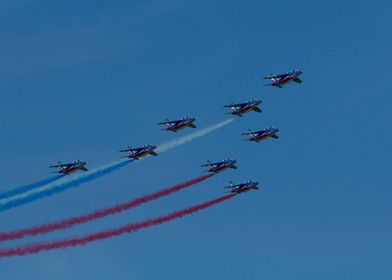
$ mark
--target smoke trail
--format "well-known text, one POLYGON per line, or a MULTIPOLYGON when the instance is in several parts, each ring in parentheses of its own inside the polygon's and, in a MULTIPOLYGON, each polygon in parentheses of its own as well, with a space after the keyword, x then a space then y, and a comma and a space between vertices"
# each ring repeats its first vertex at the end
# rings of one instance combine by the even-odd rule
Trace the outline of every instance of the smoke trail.
POLYGON ((0 199, 8 198, 9 197, 25 192, 29 191, 33 189, 37 188, 55 181, 59 179, 64 177, 64 175, 62 173, 61 175, 57 175, 49 178, 44 179, 40 181, 22 186, 18 188, 13 189, 2 193, 0 193, 0 199))
POLYGON ((39 199, 59 193, 71 188, 76 187, 82 184, 103 176, 108 174, 114 171, 124 167, 134 160, 125 159, 107 165, 100 168, 94 169, 88 172, 75 177, 70 178, 57 183, 49 184, 45 186, 28 191, 12 197, 0 200, 0 211, 6 210, 32 202, 39 199))
POLYGON ((189 187, 201 182, 213 176, 213 174, 208 174, 182 183, 159 191, 133 200, 122 204, 118 204, 113 207, 98 210, 91 213, 58 221, 50 224, 45 224, 10 232, 0 233, 0 242, 7 240, 21 239, 26 236, 33 236, 71 227, 75 225, 84 223, 122 212, 139 206, 146 203, 189 187))
POLYGON ((42 251, 85 245, 88 243, 117 236, 127 233, 131 233, 135 231, 168 222, 172 220, 186 216, 215 205, 229 199, 234 197, 236 194, 229 194, 210 201, 199 204, 192 207, 177 211, 170 214, 136 223, 132 223, 121 227, 87 235, 82 237, 77 237, 70 239, 63 240, 44 243, 39 243, 23 246, 25 247, 8 248, 0 249, 0 257, 7 257, 19 255, 20 256, 30 254, 38 253, 42 251))
MULTIPOLYGON (((53 183, 4 199, 0 199, 0 212, 19 206, 30 203, 34 201, 66 190, 78 186, 83 183, 90 181, 103 176, 121 168, 125 166, 133 160, 126 159, 124 160, 115 162, 102 167, 80 175, 79 176, 70 178, 57 183, 53 183)), ((206 135, 233 122, 234 119, 230 119, 195 132, 180 138, 158 146, 156 150, 158 153, 162 153, 191 141, 195 139, 206 135)))
POLYGON ((197 138, 202 137, 212 132, 229 124, 235 120, 233 119, 229 119, 227 120, 219 123, 201 130, 195 132, 176 140, 174 140, 165 144, 161 145, 157 148, 157 153, 162 153, 191 141, 197 138))

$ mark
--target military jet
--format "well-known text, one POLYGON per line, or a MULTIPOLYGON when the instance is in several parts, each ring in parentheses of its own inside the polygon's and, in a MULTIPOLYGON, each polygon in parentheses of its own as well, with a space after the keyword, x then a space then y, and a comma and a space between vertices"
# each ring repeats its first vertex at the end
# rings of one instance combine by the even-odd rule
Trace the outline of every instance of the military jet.
POLYGON ((259 142, 266 139, 271 137, 272 138, 277 139, 280 137, 276 134, 280 131, 280 129, 271 127, 267 127, 266 129, 258 131, 254 131, 250 130, 246 133, 242 133, 241 135, 248 135, 249 137, 249 141, 252 141, 259 142))
POLYGON ((249 112, 253 110, 259 113, 263 111, 257 106, 263 102, 261 100, 253 99, 252 99, 248 101, 249 102, 235 104, 233 103, 228 105, 224 105, 224 107, 229 108, 231 108, 231 113, 227 113, 229 114, 236 115, 240 117, 244 116, 242 115, 249 112))
POLYGON ((138 148, 130 148, 129 145, 127 149, 120 150, 119 152, 126 152, 129 154, 121 158, 129 158, 137 160, 141 159, 140 158, 150 154, 151 155, 155 156, 159 155, 155 152, 154 151, 157 147, 157 146, 149 144, 148 144, 138 148))
POLYGON ((230 193, 234 193, 238 194, 252 190, 257 190, 260 188, 256 186, 259 185, 259 182, 251 180, 246 180, 244 183, 240 184, 235 184, 232 182, 230 182, 230 185, 223 188, 228 188, 230 193))
POLYGON ((86 171, 88 171, 89 170, 85 167, 86 165, 88 163, 80 160, 76 160, 75 162, 69 163, 64 164, 59 161, 58 160, 58 164, 49 166, 51 168, 59 168, 59 170, 51 173, 58 173, 68 175, 79 170, 86 171))
POLYGON ((272 80, 270 81, 273 83, 269 84, 266 84, 266 86, 273 86, 281 88, 286 84, 287 84, 293 81, 297 83, 302 83, 302 79, 298 78, 303 72, 299 70, 292 70, 286 73, 287 74, 273 75, 265 76, 264 79, 272 80))
POLYGON ((163 122, 157 123, 160 125, 165 125, 166 127, 164 130, 176 132, 183 129, 187 127, 196 128, 196 127, 194 124, 194 123, 196 119, 190 116, 188 116, 178 120, 171 121, 167 119, 163 122))
POLYGON ((215 174, 220 172, 229 168, 236 169, 237 169, 237 166, 235 165, 237 161, 233 159, 228 158, 220 162, 217 162, 213 163, 209 161, 208 160, 206 164, 201 165, 201 167, 206 167, 208 168, 207 172, 210 172, 215 174))

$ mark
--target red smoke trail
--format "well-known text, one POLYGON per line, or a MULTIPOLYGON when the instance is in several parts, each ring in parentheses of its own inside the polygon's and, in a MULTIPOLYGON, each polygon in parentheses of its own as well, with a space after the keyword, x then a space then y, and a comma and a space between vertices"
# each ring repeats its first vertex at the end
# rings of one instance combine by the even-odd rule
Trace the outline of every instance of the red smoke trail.
POLYGON ((72 247, 80 245, 85 245, 88 243, 99 240, 109 238, 136 231, 145 228, 158 225, 196 212, 212 206, 234 197, 237 194, 229 194, 210 201, 199 204, 192 207, 177 211, 170 214, 136 223, 129 224, 121 227, 100 232, 84 236, 85 237, 77 237, 72 239, 43 243, 38 243, 17 248, 0 249, 0 257, 7 257, 19 255, 19 256, 37 253, 41 251, 72 247))
POLYGON ((109 208, 101 209, 91 213, 58 221, 53 223, 40 225, 9 232, 0 233, 0 242, 8 240, 20 239, 26 236, 32 236, 46 233, 57 230, 71 227, 75 225, 84 223, 118 213, 130 209, 159 198, 181 190, 201 182, 212 176, 212 174, 208 174, 185 182, 157 192, 136 199, 125 203, 119 204, 109 208))

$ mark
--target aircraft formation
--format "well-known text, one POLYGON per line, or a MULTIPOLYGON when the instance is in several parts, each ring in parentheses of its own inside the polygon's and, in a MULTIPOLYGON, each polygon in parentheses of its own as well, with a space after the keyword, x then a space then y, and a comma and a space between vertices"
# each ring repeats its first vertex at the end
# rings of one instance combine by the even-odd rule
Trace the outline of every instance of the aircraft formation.
MULTIPOLYGON (((235 116, 242 117, 246 114, 253 111, 259 113, 263 112, 260 106, 263 100, 255 99, 251 99, 245 102, 226 104, 222 108, 230 108, 232 111, 225 114, 230 114, 235 116)), ((300 84, 303 81, 298 77, 304 73, 300 70, 293 69, 283 74, 273 75, 273 74, 263 77, 263 79, 271 80, 271 84, 264 85, 280 88, 292 82, 300 84)), ((191 116, 187 116, 180 119, 174 120, 167 119, 156 124, 166 126, 162 130, 168 131, 176 133, 186 128, 196 128, 195 121, 197 119, 191 116)), ((240 134, 248 136, 248 139, 242 139, 258 143, 269 138, 278 139, 278 133, 280 129, 269 126, 261 130, 254 131, 249 129, 248 131, 240 134)), ((159 155, 155 152, 157 145, 147 144, 141 147, 133 148, 129 146, 125 149, 120 150, 121 153, 128 153, 121 158, 127 158, 137 160, 148 155, 156 156, 159 155)), ((237 169, 236 163, 235 159, 228 158, 217 162, 212 162, 208 160, 206 164, 202 164, 201 167, 208 167, 205 171, 214 174, 221 172, 228 169, 237 169)), ((87 163, 81 160, 77 160, 73 162, 64 164, 59 161, 57 165, 51 165, 50 168, 59 168, 58 173, 68 175, 79 170, 84 171, 89 171, 86 167, 87 163)), ((229 188, 231 193, 239 194, 251 190, 259 190, 257 186, 259 182, 251 180, 247 180, 240 184, 235 184, 230 181, 230 185, 223 188, 229 188)))
MULTIPOLYGON (((78 160, 68 163, 59 162, 48 167, 57 169, 54 173, 59 173, 49 178, 26 185, 0 194, 0 212, 27 204, 39 199, 50 196, 98 178, 123 167, 130 163, 149 156, 156 156, 170 149, 204 135, 232 122, 234 118, 230 119, 197 131, 173 141, 159 146, 149 144, 139 147, 129 147, 119 150, 121 160, 91 170, 87 169, 87 161, 78 160), (78 171, 85 171, 69 177, 65 177, 78 171)), ((0 248, 0 257, 6 257, 38 253, 40 251, 71 247, 78 245, 83 246, 90 242, 113 237, 145 228, 158 225, 196 212, 252 190, 258 190, 261 184, 257 181, 248 179, 241 183, 230 182, 228 186, 222 187, 227 190, 223 196, 162 216, 140 222, 132 223, 116 228, 88 234, 84 236, 55 241, 50 241, 30 244, 20 247, 0 248)), ((7 232, 0 232, 0 241, 21 239, 28 236, 41 235, 58 230, 66 229, 78 224, 82 224, 137 207, 141 205, 179 191, 201 182, 217 174, 230 169, 237 169, 237 160, 229 157, 221 161, 208 161, 200 166, 206 174, 190 180, 126 202, 118 203, 111 207, 99 209, 90 213, 36 226, 29 227, 7 232)), ((222 106, 232 110, 224 113, 242 118, 250 112, 262 113, 261 107, 262 101, 257 99, 251 99, 241 103, 232 103, 222 106)), ((167 119, 156 124, 165 126, 162 130, 177 133, 185 129, 196 128, 196 118, 189 116, 175 120, 167 119)), ((257 143, 271 138, 278 139, 279 129, 269 126, 260 130, 249 130, 240 134, 248 136, 245 140, 257 143)), ((298 78, 303 72, 298 70, 292 70, 284 74, 267 76, 263 79, 270 79, 272 83, 268 85, 281 88, 292 81, 299 83, 303 82, 298 78)))

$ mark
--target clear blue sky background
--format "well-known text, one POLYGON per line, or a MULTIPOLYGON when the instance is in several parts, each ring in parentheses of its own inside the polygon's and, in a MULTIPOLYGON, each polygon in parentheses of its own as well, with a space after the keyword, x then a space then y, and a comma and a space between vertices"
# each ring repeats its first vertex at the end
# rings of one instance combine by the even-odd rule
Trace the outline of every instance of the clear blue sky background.
MULTIPOLYGON (((119 157, 116 150, 128 145, 159 144, 180 136, 159 130, 155 123, 167 117, 175 118, 190 114, 196 116, 199 128, 227 119, 221 106, 228 102, 259 98, 264 101, 262 114, 252 113, 215 133, 157 157, 136 163, 120 171, 62 194, 0 214, 0 230, 14 229, 84 213, 163 188, 197 176, 202 172, 199 165, 208 159, 219 160, 229 156, 239 159, 238 170, 225 172, 191 189, 120 215, 25 242, 79 235, 158 215, 219 196, 229 180, 240 181, 251 177, 262 182, 263 190, 246 194, 195 215, 133 234, 80 247, 0 260, 0 279, 8 279, 326 279, 392 279, 391 210, 391 101, 390 78, 392 39, 389 1, 166 1, 4 1, 0 1, 0 128, 1 132, 0 189, 5 190, 44 178, 49 174, 48 165, 58 160, 69 161, 80 158, 88 161, 90 167, 97 167, 119 157), (293 84, 282 89, 263 87, 262 75, 283 72, 296 67, 304 71, 302 85, 293 84), (249 128, 259 129, 271 124, 281 129, 280 139, 256 144, 241 141, 240 133, 249 128)), ((1 246, 10 246, 22 243, 11 242, 1 246)))

